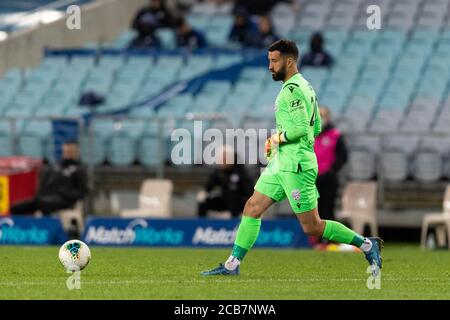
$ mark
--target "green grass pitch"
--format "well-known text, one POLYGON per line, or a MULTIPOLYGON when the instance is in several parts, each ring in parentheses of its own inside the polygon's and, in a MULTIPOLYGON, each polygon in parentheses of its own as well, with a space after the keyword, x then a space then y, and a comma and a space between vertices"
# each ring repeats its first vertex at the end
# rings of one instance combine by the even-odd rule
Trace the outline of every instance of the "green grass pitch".
POLYGON ((69 276, 60 264, 57 256, 59 247, 0 247, 0 299, 187 299, 218 299, 222 300, 241 299, 388 299, 450 299, 450 251, 422 251, 416 246, 387 245, 383 252, 384 264, 381 276, 381 288, 370 290, 365 286, 369 276, 366 272, 367 265, 361 253, 320 252, 309 250, 281 250, 255 249, 250 252, 243 265, 240 277, 201 277, 199 272, 213 267, 228 256, 229 250, 225 249, 114 248, 91 247, 92 259, 87 268, 81 272, 81 289, 68 290, 65 282, 69 276))

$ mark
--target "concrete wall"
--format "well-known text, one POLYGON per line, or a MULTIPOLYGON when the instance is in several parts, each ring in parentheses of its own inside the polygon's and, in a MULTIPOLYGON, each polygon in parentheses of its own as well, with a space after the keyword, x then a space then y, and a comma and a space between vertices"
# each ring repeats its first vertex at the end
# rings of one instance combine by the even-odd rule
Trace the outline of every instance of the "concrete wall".
POLYGON ((43 54, 43 48, 48 47, 56 48, 81 47, 85 43, 89 41, 110 41, 116 38, 119 34, 130 26, 133 17, 138 9, 147 4, 149 0, 99 0, 82 7, 81 14, 81 30, 69 30, 66 26, 66 17, 49 24, 44 24, 28 30, 18 31, 10 35, 8 39, 0 42, 0 75, 4 73, 8 68, 15 67, 25 68, 37 66, 41 61, 43 54))

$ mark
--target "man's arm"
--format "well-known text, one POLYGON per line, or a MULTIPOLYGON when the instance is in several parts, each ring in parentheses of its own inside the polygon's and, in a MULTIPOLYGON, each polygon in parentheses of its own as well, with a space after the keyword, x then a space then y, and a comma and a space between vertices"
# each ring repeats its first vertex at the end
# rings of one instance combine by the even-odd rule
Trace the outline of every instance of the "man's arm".
POLYGON ((297 86, 288 84, 283 90, 289 91, 286 96, 286 101, 285 101, 288 105, 288 111, 290 115, 292 120, 292 124, 284 128, 284 137, 287 142, 297 142, 302 137, 307 134, 310 126, 310 120, 307 112, 306 105, 306 101, 301 91, 297 86))

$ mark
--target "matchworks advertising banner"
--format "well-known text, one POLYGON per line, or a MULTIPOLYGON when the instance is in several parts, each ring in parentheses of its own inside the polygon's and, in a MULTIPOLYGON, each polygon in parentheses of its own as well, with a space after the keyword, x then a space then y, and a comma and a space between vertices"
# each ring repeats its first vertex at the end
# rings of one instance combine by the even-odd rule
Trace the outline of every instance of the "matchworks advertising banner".
MULTIPOLYGON (((83 241, 90 245, 125 246, 155 246, 178 247, 228 247, 233 245, 240 219, 219 220, 201 219, 148 219, 92 218, 87 221, 83 236, 83 241)), ((254 247, 284 247, 289 248, 310 247, 307 237, 301 229, 296 219, 278 219, 274 220, 263 220, 259 236, 254 247)))
POLYGON ((66 233, 64 231, 60 221, 58 218, 46 217, 39 218, 29 217, 5 217, 0 219, 0 245, 10 244, 13 245, 38 245, 61 244, 68 240, 66 233))

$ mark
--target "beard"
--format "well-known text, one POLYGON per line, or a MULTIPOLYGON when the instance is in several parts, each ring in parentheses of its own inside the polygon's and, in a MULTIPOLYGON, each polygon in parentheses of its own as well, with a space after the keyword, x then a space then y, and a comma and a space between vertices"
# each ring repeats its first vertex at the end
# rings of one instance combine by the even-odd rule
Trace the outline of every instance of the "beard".
POLYGON ((272 77, 274 81, 281 81, 285 79, 286 73, 286 66, 282 66, 284 67, 279 70, 279 71, 272 74, 272 77))

